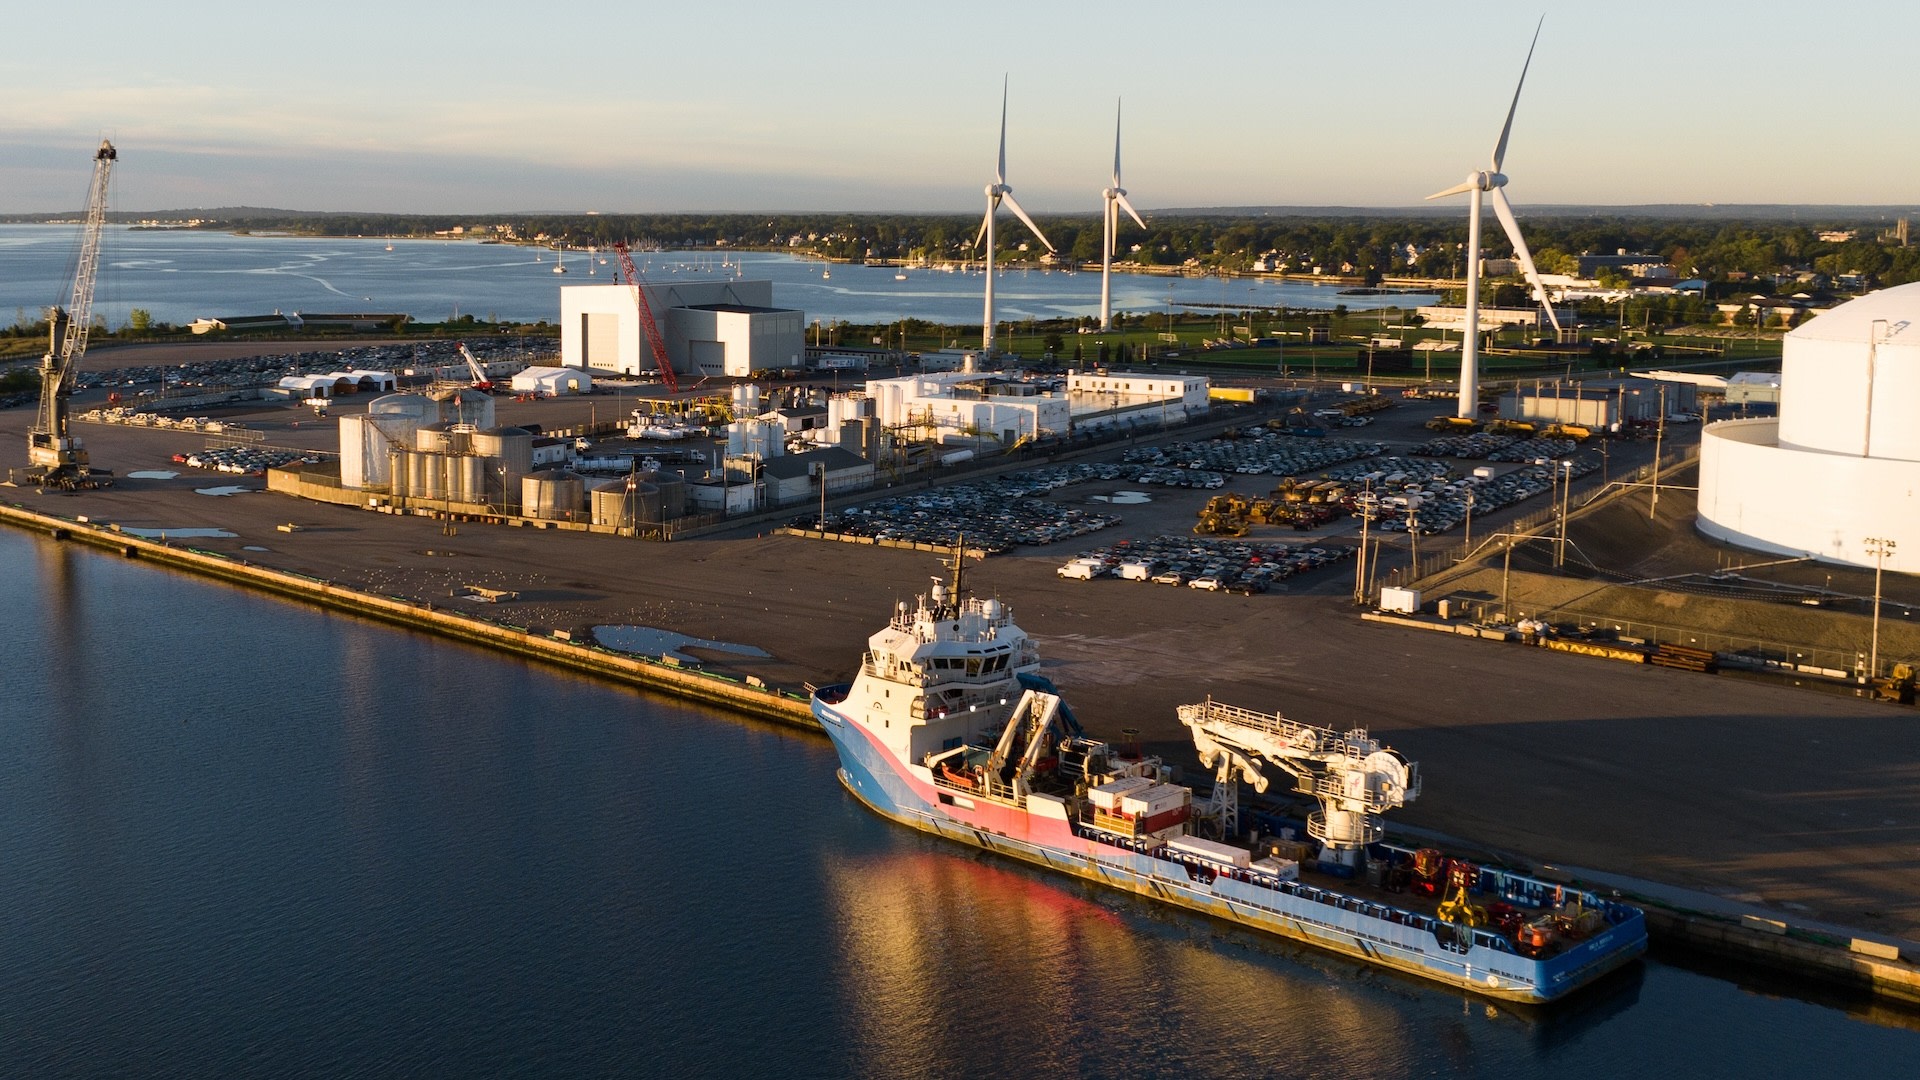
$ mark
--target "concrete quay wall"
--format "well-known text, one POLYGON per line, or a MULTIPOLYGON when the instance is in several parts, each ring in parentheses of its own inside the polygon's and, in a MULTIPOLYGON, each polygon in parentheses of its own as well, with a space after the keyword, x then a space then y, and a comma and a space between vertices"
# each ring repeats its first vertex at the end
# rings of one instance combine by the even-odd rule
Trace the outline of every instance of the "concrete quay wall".
POLYGON ((75 541, 142 560, 417 629, 661 693, 726 708, 768 720, 817 731, 806 696, 795 690, 756 686, 724 676, 582 644, 403 599, 374 595, 320 580, 256 566, 219 554, 129 535, 111 527, 47 516, 12 506, 0 505, 0 521, 60 539, 75 541))

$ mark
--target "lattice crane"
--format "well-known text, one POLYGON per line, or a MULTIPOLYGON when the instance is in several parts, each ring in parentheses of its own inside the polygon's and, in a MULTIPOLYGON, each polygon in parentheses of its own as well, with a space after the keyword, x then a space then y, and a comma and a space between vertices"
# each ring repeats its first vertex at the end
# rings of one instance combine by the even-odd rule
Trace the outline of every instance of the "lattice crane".
POLYGON ((626 279, 633 291, 642 328, 663 383, 670 394, 678 391, 676 376, 646 294, 646 287, 640 276, 625 241, 618 241, 613 246, 626 279))
POLYGON ((1362 848, 1381 839, 1380 814, 1416 798, 1420 790, 1418 767, 1358 729, 1343 733, 1208 700, 1204 703, 1179 706, 1180 721, 1190 727, 1202 764, 1217 771, 1213 809, 1225 833, 1237 832, 1237 783, 1243 778, 1262 793, 1270 786, 1261 766, 1270 762, 1294 777, 1296 791, 1317 798, 1322 807, 1308 816, 1308 833, 1323 844, 1322 859, 1354 865, 1362 848))
POLYGON ((103 226, 106 214, 109 176, 118 151, 104 139, 96 153, 80 253, 68 309, 49 309, 50 342, 40 368, 41 390, 38 412, 28 438, 29 474, 33 482, 58 487, 89 487, 94 485, 87 453, 79 439, 70 435, 66 403, 72 392, 74 372, 87 347, 103 226))

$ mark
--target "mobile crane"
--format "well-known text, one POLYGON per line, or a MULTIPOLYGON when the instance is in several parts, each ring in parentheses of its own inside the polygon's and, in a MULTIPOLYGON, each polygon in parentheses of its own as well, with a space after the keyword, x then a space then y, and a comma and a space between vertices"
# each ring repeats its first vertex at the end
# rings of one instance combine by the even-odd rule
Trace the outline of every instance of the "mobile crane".
POLYGON ((491 394, 496 388, 487 372, 465 344, 462 342, 457 345, 458 353, 463 359, 472 377, 471 389, 491 394))
POLYGON ((53 308, 48 311, 50 346, 40 365, 41 390, 37 416, 28 436, 28 467, 19 479, 45 487, 79 489, 104 486, 111 481, 92 471, 82 441, 70 434, 66 403, 73 390, 74 372, 87 347, 102 231, 105 220, 109 175, 118 153, 110 142, 104 139, 96 153, 80 253, 68 309, 53 308))

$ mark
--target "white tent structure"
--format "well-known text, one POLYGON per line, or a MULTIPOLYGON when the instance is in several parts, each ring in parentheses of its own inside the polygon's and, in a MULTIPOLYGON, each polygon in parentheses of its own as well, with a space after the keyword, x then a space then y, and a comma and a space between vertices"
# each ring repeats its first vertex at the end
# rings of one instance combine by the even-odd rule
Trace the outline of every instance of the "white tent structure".
POLYGON ((550 396, 590 393, 592 389, 592 378, 589 372, 578 368, 530 366, 512 377, 511 388, 515 393, 538 393, 550 396))

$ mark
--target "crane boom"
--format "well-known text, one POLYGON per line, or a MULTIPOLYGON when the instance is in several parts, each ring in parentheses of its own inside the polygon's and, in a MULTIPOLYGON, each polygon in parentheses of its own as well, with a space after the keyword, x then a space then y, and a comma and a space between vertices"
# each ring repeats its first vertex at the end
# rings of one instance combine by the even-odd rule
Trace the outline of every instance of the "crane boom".
POLYGON ((41 364, 41 395, 35 424, 29 433, 29 467, 40 482, 66 487, 90 486, 88 457, 80 441, 69 434, 66 405, 72 391, 74 372, 87 347, 111 167, 118 155, 111 142, 103 140, 95 156, 79 259, 68 308, 49 310, 49 349, 41 364))
POLYGON ((676 376, 648 300, 645 286, 639 275, 625 241, 618 241, 613 246, 625 276, 635 295, 637 310, 645 337, 664 385, 671 394, 678 391, 676 376))

